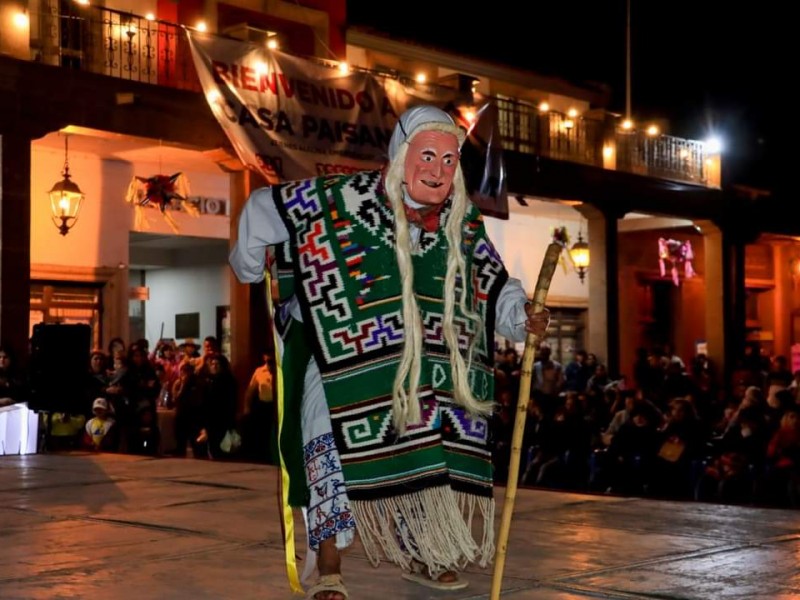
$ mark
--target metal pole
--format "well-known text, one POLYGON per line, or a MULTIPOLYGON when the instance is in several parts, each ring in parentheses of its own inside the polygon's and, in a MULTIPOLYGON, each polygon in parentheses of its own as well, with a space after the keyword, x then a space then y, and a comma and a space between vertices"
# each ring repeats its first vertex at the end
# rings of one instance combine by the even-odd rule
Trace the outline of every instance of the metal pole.
POLYGON ((626 100, 625 117, 627 120, 631 120, 631 44, 631 0, 627 0, 626 5, 626 100))

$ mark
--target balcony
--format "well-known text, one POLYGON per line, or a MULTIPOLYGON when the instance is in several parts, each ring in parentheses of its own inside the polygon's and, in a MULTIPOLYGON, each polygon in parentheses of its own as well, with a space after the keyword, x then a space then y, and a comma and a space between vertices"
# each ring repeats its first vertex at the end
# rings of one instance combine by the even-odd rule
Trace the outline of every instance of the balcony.
POLYGON ((31 50, 34 60, 66 68, 85 70, 117 78, 193 91, 201 91, 184 29, 176 24, 96 6, 85 6, 70 2, 62 4, 69 11, 62 15, 54 10, 40 12, 37 23, 31 23, 31 50))
POLYGON ((713 186, 713 174, 714 156, 706 152, 704 142, 685 139, 667 135, 652 135, 644 131, 632 131, 619 128, 614 132, 617 151, 617 169, 624 171, 654 177, 690 182, 713 186))
POLYGON ((608 113, 594 111, 585 115, 570 115, 550 110, 543 112, 536 106, 510 98, 493 98, 498 107, 498 127, 504 149, 599 167, 608 168, 650 177, 693 183, 710 187, 719 187, 719 155, 708 152, 704 142, 617 126, 616 118, 608 113))
MULTIPOLYGON (((491 98, 498 106, 498 125, 502 146, 507 150, 653 177, 720 188, 720 157, 709 153, 703 142, 664 135, 650 135, 644 131, 622 129, 611 114, 596 110, 582 115, 540 110, 538 106, 509 97, 491 98)), ((36 23, 31 23, 30 51, 34 60, 67 68, 85 70, 123 79, 192 91, 201 91, 184 28, 176 24, 97 6, 84 6, 70 2, 61 4, 69 11, 62 15, 55 9, 41 12, 36 23)))

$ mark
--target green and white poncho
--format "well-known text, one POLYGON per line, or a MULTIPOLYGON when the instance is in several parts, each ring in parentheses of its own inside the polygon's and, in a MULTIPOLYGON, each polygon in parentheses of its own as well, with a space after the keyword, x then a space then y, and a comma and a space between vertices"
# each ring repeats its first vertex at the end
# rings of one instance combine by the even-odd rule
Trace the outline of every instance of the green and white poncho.
MULTIPOLYGON (((404 341, 400 276, 394 248, 394 216, 383 195, 379 170, 286 183, 273 188, 273 197, 291 238, 281 247, 278 273, 282 296, 297 294, 302 312, 305 337, 319 367, 348 494, 361 538, 369 557, 376 563, 381 553, 401 565, 408 565, 409 549, 429 563, 453 568, 477 559, 485 566, 494 552, 492 470, 487 419, 470 417, 453 399, 449 354, 442 332, 447 243, 443 230, 422 232, 413 253, 414 288, 424 327, 422 369, 418 394, 422 418, 399 437, 392 424, 392 389, 404 341), (472 520, 477 510, 483 522, 477 542, 472 533, 472 520)), ((462 247, 469 281, 457 283, 461 293, 466 293, 467 305, 482 317, 485 331, 474 331, 473 322, 456 311, 461 353, 477 335, 469 379, 475 398, 491 403, 494 397, 493 352, 495 301, 508 276, 500 258, 487 237, 480 212, 471 205, 462 223, 462 247)), ((447 204, 439 215, 442 225, 450 215, 447 204)))

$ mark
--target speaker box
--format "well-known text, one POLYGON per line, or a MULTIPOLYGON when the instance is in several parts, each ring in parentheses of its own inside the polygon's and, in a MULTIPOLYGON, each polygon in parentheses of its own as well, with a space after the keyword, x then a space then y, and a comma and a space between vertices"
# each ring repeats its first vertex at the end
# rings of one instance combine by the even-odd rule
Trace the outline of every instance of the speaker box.
POLYGON ((47 411, 81 413, 86 410, 86 395, 92 334, 91 327, 85 324, 36 324, 31 340, 30 380, 31 390, 29 407, 37 411, 47 411))

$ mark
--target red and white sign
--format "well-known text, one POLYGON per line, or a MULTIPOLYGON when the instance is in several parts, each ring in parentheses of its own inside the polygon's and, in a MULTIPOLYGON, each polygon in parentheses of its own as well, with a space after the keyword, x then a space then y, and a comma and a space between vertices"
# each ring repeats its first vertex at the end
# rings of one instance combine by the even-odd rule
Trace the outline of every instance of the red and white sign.
POLYGON ((467 142, 462 148, 462 165, 469 195, 485 215, 508 219, 506 174, 502 147, 497 129, 497 106, 474 95, 470 98, 459 97, 457 90, 439 86, 418 85, 361 71, 342 73, 336 68, 269 49, 265 46, 191 32, 187 32, 198 76, 213 113, 226 133, 239 158, 246 167, 261 173, 270 184, 336 173, 347 173, 382 167, 386 161, 386 149, 398 117, 411 106, 422 103, 437 105, 448 111, 467 132, 467 142))
POLYGON ((286 54, 256 44, 188 32, 190 45, 200 81, 209 104, 244 164, 263 173, 270 183, 332 173, 351 172, 379 167, 385 162, 386 148, 398 116, 414 103, 427 102, 443 106, 455 99, 456 92, 437 88, 419 88, 390 78, 357 71, 345 74, 335 68, 286 54))

